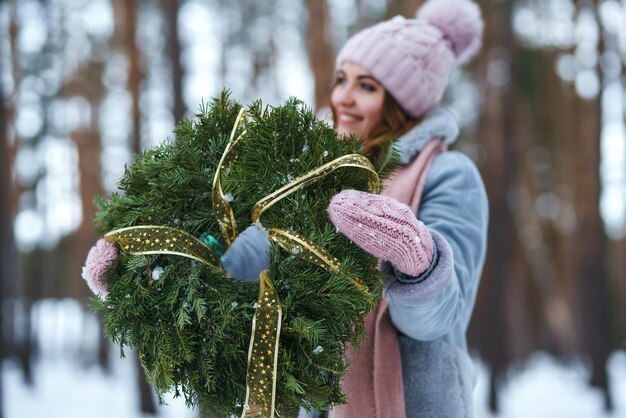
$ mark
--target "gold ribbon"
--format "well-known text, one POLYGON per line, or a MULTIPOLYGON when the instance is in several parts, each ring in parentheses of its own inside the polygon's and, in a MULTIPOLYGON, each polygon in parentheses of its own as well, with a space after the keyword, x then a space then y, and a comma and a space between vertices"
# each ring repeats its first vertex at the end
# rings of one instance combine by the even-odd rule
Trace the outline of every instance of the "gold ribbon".
POLYGON ((246 397, 242 417, 266 418, 274 416, 277 365, 279 338, 281 325, 282 310, 278 296, 266 269, 260 273, 260 287, 256 310, 252 325, 252 337, 250 341, 248 357, 247 384, 246 397))
MULTIPOLYGON (((260 272, 259 294, 253 322, 248 355, 245 402, 241 418, 274 418, 278 350, 282 316, 282 310, 279 298, 267 270, 260 272)), ((162 226, 136 226, 111 231, 104 236, 108 241, 118 243, 123 250, 131 254, 169 254, 187 257, 201 262, 213 268, 221 268, 220 258, 216 250, 183 230, 162 226)), ((354 168, 365 169, 370 172, 368 187, 371 192, 377 193, 381 187, 377 173, 367 158, 357 154, 350 154, 338 158, 300 176, 257 202, 252 209, 252 222, 257 223, 264 212, 283 198, 320 180, 339 168, 354 168)), ((246 119, 243 108, 237 116, 229 140, 217 167, 212 189, 213 207, 216 218, 228 247, 232 244, 238 234, 233 210, 224 195, 221 185, 221 175, 239 156, 234 150, 245 133, 245 128, 239 135, 239 124, 246 119)), ((338 272, 341 262, 315 243, 291 230, 269 227, 269 237, 290 253, 310 263, 333 272, 338 272)), ((360 289, 364 286, 355 278, 352 282, 360 289)))
POLYGON ((108 241, 119 244, 122 250, 134 255, 157 254, 169 254, 187 257, 201 262, 215 268, 220 268, 220 260, 219 256, 213 249, 197 238, 179 229, 163 226, 137 226, 118 229, 105 234, 104 238, 108 241))
POLYGON ((370 171, 370 178, 368 184, 370 192, 374 193, 378 193, 380 189, 380 182, 377 173, 368 159, 362 155, 354 154, 350 154, 338 158, 306 173, 294 179, 284 186, 263 198, 257 202, 252 210, 252 222, 258 222, 262 213, 274 204, 283 198, 316 182, 321 180, 334 171, 340 168, 354 167, 370 171))
POLYGON ((239 112, 231 133, 229 141, 224 151, 217 167, 213 182, 212 193, 212 201, 214 213, 228 247, 232 244, 237 235, 237 229, 234 214, 222 191, 221 180, 222 169, 227 169, 238 157, 238 153, 233 151, 241 137, 247 133, 245 129, 236 137, 240 122, 245 120, 245 110, 242 108, 239 112))
MULTIPOLYGON (((259 363, 258 358, 270 358, 272 353, 269 347, 274 347, 274 356, 278 345, 281 305, 277 294, 270 299, 275 302, 275 309, 278 313, 278 319, 277 328, 268 329, 272 335, 276 335, 277 340, 257 348, 255 341, 266 342, 265 329, 255 329, 254 325, 249 351, 249 358, 246 389, 246 400, 241 418, 252 417, 270 418, 274 416, 275 390, 269 393, 263 379, 257 376, 258 370, 267 370, 262 367, 265 363, 259 363), (272 405, 272 409, 267 409, 268 402, 272 405), (258 397, 261 392, 265 397, 258 397)), ((378 175, 367 158, 361 155, 351 154, 336 159, 292 180, 287 184, 257 202, 252 209, 252 223, 258 223, 263 212, 285 197, 314 183, 321 180, 337 169, 347 167, 354 167, 368 170, 371 174, 368 185, 371 192, 378 192, 380 188, 378 175)), ((268 227, 269 237, 290 253, 320 267, 333 272, 338 272, 341 262, 321 247, 302 236, 290 230, 268 227)), ((267 271, 262 271, 261 276, 260 296, 263 291, 264 286, 274 288, 267 271)), ((274 357, 272 380, 275 389, 276 379, 277 358, 274 357)), ((352 279, 353 284, 362 290, 362 284, 356 279, 352 279)), ((254 320, 258 321, 261 315, 258 311, 260 302, 254 320)))
MULTIPOLYGON (((377 173, 368 159, 362 155, 350 154, 338 158, 306 173, 294 179, 287 184, 257 202, 252 209, 252 223, 258 223, 263 212, 282 199, 289 195, 321 180, 339 168, 356 168, 365 169, 370 172, 370 178, 368 184, 370 192, 378 193, 380 189, 380 183, 377 173)), ((331 271, 336 272, 340 266, 340 262, 321 247, 292 231, 286 229, 268 228, 270 238, 276 242, 287 251, 313 264, 331 271)))
POLYGON ((283 248, 290 253, 311 263, 330 271, 335 272, 339 269, 341 262, 321 247, 300 235, 286 229, 268 228, 269 238, 278 243, 283 248))

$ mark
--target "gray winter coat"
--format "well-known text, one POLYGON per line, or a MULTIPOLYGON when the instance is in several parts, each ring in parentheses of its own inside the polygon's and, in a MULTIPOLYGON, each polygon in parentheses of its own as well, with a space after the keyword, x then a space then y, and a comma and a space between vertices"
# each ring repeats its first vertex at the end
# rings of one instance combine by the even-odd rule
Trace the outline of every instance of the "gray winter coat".
MULTIPOLYGON (((407 418, 464 418, 473 416, 472 394, 476 373, 467 351, 466 332, 473 309, 485 255, 488 218, 488 203, 482 179, 473 162, 461 152, 449 151, 435 157, 426 178, 419 210, 417 216, 429 228, 436 246, 435 258, 427 271, 416 277, 408 276, 398 271, 388 262, 382 267, 389 277, 385 282, 383 295, 388 299, 391 319, 397 329, 401 352, 405 401, 407 418)), ((458 134, 458 127, 452 115, 444 108, 436 108, 426 115, 424 121, 400 138, 395 145, 400 152, 402 164, 407 164, 417 155, 428 141, 435 137, 443 138, 447 144, 453 143, 458 134)), ((298 417, 319 417, 318 413, 301 411, 298 417)), ((239 264, 232 256, 231 264, 239 264)))
MULTIPOLYGON (((422 417, 457 418, 473 416, 472 394, 476 374, 467 350, 466 333, 473 309, 486 251, 488 216, 488 202, 482 178, 472 161, 460 152, 450 151, 441 154, 434 159, 427 176, 417 217, 429 228, 437 248, 437 256, 430 269, 418 277, 408 277, 387 264, 387 272, 391 275, 384 285, 384 296, 388 298, 391 318, 399 333, 407 417, 414 418, 422 417)), ((403 164, 409 163, 432 137, 443 137, 447 144, 456 140, 458 129, 453 116, 441 107, 428 113, 423 122, 398 140, 397 147, 401 152, 403 164)))

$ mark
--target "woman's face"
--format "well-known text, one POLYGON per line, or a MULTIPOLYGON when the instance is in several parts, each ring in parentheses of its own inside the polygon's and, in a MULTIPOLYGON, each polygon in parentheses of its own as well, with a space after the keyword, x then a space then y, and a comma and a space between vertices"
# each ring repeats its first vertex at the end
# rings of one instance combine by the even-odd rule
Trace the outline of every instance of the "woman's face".
POLYGON ((336 128, 340 133, 347 134, 353 133, 363 140, 371 139, 370 134, 374 128, 383 122, 382 112, 385 93, 384 86, 374 79, 370 72, 359 65, 349 61, 343 63, 337 72, 335 85, 331 93, 330 102, 335 114, 336 128))

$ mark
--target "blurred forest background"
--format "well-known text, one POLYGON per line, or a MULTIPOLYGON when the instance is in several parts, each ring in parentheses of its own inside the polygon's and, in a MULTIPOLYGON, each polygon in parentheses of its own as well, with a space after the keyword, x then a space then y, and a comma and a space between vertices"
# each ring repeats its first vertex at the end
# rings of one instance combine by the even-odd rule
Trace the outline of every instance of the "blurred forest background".
MULTIPOLYGON (((33 369, 38 353, 33 307, 42 300, 75 298, 86 308, 89 291, 80 274, 87 251, 97 238, 91 224, 94 196, 110 193, 134 154, 169 137, 177 120, 194 115, 202 100, 216 95, 226 86, 240 103, 262 98, 266 104, 277 104, 294 95, 318 110, 327 104, 336 53, 348 37, 364 27, 399 14, 411 17, 422 0, 0 0, 0 234, 1 364, 18 363, 26 382, 36 385, 33 369)), ((610 353, 626 349, 626 107, 624 69, 626 62, 626 0, 479 0, 486 23, 483 51, 468 67, 454 71, 445 101, 461 123, 462 137, 456 146, 477 162, 487 185, 491 208, 488 257, 469 334, 471 349, 490 368, 489 407, 498 411, 498 393, 511 366, 522 364, 534 351, 544 350, 565 361, 580 358, 589 369, 589 385, 602 389, 607 410, 613 407, 606 366, 610 353)), ((106 370, 111 348, 102 338, 94 350, 81 350, 81 362, 98 362, 106 370)), ((156 408, 145 382, 141 383, 144 412, 156 408)))

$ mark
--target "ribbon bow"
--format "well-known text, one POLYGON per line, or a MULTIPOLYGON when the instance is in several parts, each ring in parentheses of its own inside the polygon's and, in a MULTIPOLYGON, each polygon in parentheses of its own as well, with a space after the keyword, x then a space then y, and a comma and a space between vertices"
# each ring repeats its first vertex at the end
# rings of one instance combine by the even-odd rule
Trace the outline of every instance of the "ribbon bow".
MULTIPOLYGON (((260 273, 257 305, 252 323, 252 329, 248 355, 245 403, 241 418, 270 418, 274 417, 278 350, 282 316, 280 300, 267 270, 260 273)), ((168 254, 186 257, 202 262, 212 268, 220 269, 221 244, 210 234, 199 239, 184 231, 173 227, 148 225, 117 229, 106 234, 104 238, 119 245, 122 250, 134 255, 151 254, 168 254)), ((371 173, 367 188, 376 194, 380 188, 379 176, 367 158, 357 154, 350 154, 338 158, 314 169, 292 180, 287 184, 257 202, 252 209, 252 223, 258 223, 264 211, 285 197, 322 179, 337 169, 347 167, 366 169, 371 173)), ((238 158, 236 150, 239 141, 246 132, 245 128, 240 131, 240 123, 245 120, 245 110, 241 109, 234 124, 229 140, 220 160, 213 180, 212 195, 213 209, 219 226, 228 247, 238 235, 234 213, 223 192, 221 184, 222 172, 238 158)), ((324 249, 302 236, 287 229, 269 227, 269 238, 294 255, 322 268, 334 272, 339 270, 341 263, 324 249)), ((352 280, 356 286, 361 287, 356 278, 352 280)))

